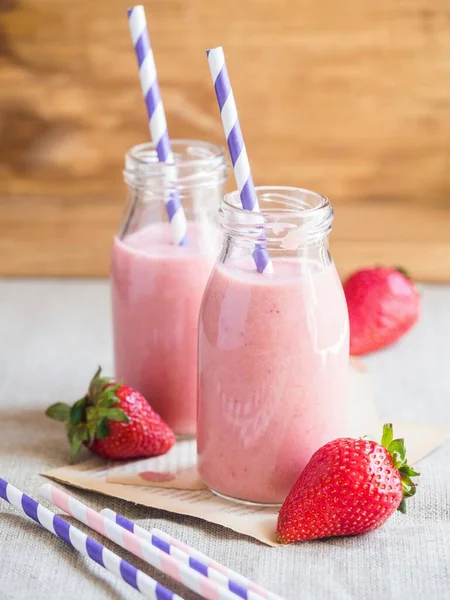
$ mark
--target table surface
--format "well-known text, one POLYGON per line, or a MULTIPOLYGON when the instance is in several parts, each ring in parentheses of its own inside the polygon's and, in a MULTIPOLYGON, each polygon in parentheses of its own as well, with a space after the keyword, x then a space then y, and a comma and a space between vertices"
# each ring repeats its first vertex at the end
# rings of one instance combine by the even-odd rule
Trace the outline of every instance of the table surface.
MULTIPOLYGON (((407 599, 423 598, 441 600, 450 598, 450 441, 420 461, 421 486, 406 515, 396 514, 382 529, 365 536, 312 542, 279 548, 270 548, 224 528, 195 519, 143 507, 85 492, 73 491, 75 495, 99 510, 106 505, 147 527, 157 526, 290 600, 307 599, 407 599)), ((67 464, 68 457, 63 428, 45 417, 43 411, 48 404, 79 398, 97 364, 102 364, 106 372, 112 372, 109 291, 107 281, 61 280, 0 280, 0 475, 35 498, 44 479, 38 473, 67 464)), ((448 364, 450 343, 450 286, 428 286, 422 288, 423 312, 420 324, 396 346, 367 358, 367 365, 373 377, 377 405, 382 418, 450 426, 450 381, 448 364)), ((140 595, 18 513, 6 503, 0 502, 0 600, 55 600, 133 599, 140 595)), ((187 600, 195 600, 197 596, 170 582, 150 568, 144 568, 187 600)), ((120 554, 142 568, 139 561, 120 549, 120 554)))

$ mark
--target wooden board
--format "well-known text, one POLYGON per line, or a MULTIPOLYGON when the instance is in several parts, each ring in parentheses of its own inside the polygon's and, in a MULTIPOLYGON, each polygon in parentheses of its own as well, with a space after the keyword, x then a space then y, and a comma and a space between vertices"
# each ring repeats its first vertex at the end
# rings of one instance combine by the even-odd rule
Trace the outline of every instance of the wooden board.
MULTIPOLYGON (((449 280, 450 210, 450 8, 448 0, 379 0, 375 3, 348 0, 344 8, 334 0, 231 0, 222 3, 203 0, 152 0, 146 6, 171 136, 223 142, 222 130, 203 49, 219 44, 224 45, 256 183, 298 185, 328 194, 338 212, 334 249, 344 271, 369 262, 403 263, 425 280, 449 280)), ((105 275, 109 242, 120 213, 123 194, 121 175, 124 152, 130 145, 148 139, 146 117, 137 80, 137 70, 127 28, 126 3, 121 0, 38 0, 0 0, 0 274, 105 275)))

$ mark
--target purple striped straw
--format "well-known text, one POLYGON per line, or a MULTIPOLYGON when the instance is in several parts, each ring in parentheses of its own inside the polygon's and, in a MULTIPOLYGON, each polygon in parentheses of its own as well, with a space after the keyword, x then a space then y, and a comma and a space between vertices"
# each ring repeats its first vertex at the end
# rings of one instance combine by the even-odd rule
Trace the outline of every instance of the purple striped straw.
POLYGON ((73 517, 132 553, 181 583, 207 600, 236 600, 234 595, 227 589, 220 587, 218 583, 208 578, 201 572, 192 569, 187 565, 177 560, 146 540, 142 539, 85 505, 62 490, 48 483, 41 486, 40 495, 51 502, 73 517))
POLYGON ((175 594, 126 561, 91 538, 42 505, 7 482, 0 478, 0 497, 50 532, 74 548, 83 555, 89 558, 152 600, 184 600, 179 596, 175 594))
MULTIPOLYGON (((149 120, 149 125, 152 141, 156 148, 157 157, 159 162, 173 164, 173 158, 163 103, 162 102, 153 53, 150 42, 144 8, 141 4, 128 9, 129 28, 138 63, 140 81, 149 120)), ((181 203, 178 191, 174 189, 169 193, 165 195, 165 205, 171 227, 173 243, 182 246, 187 244, 187 226, 185 214, 181 203)), ((168 183, 174 182, 176 175, 176 171, 174 167, 168 171, 168 183)))
POLYGON ((213 560, 204 554, 190 547, 169 535, 157 529, 153 529, 149 532, 125 517, 109 509, 103 509, 100 513, 126 530, 140 538, 148 541, 158 548, 182 562, 189 565, 191 569, 201 572, 207 577, 217 582, 234 593, 236 597, 246 600, 284 600, 281 596, 267 590, 243 576, 213 560))
MULTIPOLYGON (((222 46, 207 50, 208 61, 222 120, 224 130, 227 141, 243 209, 253 212, 260 212, 256 191, 252 177, 247 153, 240 125, 233 93, 230 82, 222 46)), ((272 265, 263 239, 256 245, 253 256, 258 272, 264 272, 269 273, 273 271, 272 265)))

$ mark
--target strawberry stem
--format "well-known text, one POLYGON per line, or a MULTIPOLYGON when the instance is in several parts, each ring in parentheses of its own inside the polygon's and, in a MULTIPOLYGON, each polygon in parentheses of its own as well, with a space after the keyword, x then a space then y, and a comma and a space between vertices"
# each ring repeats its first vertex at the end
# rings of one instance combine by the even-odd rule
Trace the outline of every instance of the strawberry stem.
POLYGON ((399 266, 395 266, 394 269, 403 275, 409 280, 412 281, 412 279, 409 273, 406 268, 399 266))
POLYGON ((382 445, 386 448, 388 448, 389 444, 392 442, 393 438, 393 427, 392 423, 386 423, 383 427, 383 431, 382 435, 381 444, 382 445))

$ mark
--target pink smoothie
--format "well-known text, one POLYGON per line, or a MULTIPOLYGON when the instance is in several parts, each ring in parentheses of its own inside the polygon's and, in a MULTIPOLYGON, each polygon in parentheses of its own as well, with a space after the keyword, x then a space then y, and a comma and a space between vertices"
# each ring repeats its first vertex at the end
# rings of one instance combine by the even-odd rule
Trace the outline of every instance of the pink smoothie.
POLYGON ((199 471, 207 486, 227 496, 262 503, 278 503, 282 502, 314 451, 328 441, 343 434, 345 422, 345 401, 348 366, 348 318, 344 294, 334 265, 323 267, 283 259, 274 261, 274 275, 259 275, 250 262, 216 267, 207 287, 201 312, 199 331, 200 341, 198 437, 199 471))
POLYGON ((201 245, 200 231, 193 223, 188 226, 189 247, 179 247, 172 244, 170 230, 167 222, 148 226, 128 236, 123 240, 115 239, 113 248, 111 273, 116 377, 139 390, 168 424, 179 434, 194 434, 196 429, 197 379, 197 339, 198 315, 202 296, 215 256, 205 252, 201 245))

